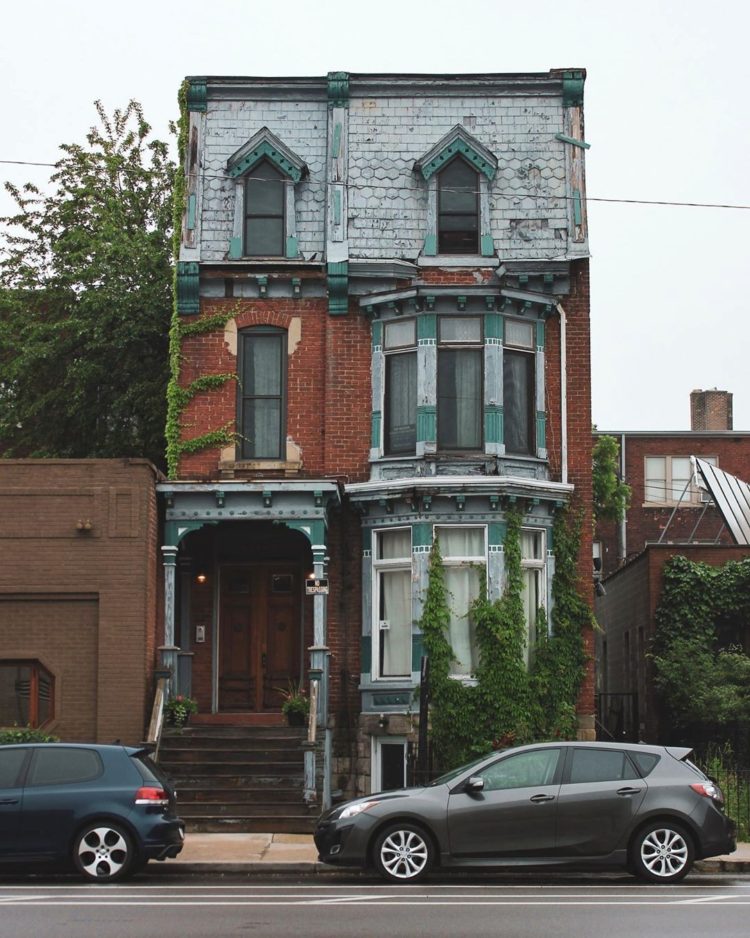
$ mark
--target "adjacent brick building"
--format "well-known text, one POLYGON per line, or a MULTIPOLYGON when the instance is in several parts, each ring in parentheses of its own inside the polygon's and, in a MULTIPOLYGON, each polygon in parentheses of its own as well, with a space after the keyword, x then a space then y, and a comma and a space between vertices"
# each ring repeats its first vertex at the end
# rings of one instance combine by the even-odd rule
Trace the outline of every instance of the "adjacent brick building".
POLYGON ((1 459, 0 464, 0 726, 38 726, 67 740, 141 742, 153 690, 151 679, 157 658, 157 565, 153 562, 158 543, 155 468, 145 460, 63 460, 1 459))
MULTIPOLYGON (((451 629, 457 677, 470 681, 477 653, 466 612, 484 568, 493 597, 503 592, 505 514, 511 504, 524 510, 522 544, 530 647, 534 642, 537 607, 549 608, 555 561, 551 532, 554 513, 572 500, 584 517, 580 570, 584 590, 591 584, 591 451, 588 245, 585 208, 583 102, 584 71, 557 70, 541 74, 445 76, 328 74, 327 78, 191 78, 187 84, 186 192, 178 270, 180 391, 173 394, 173 478, 158 487, 168 512, 164 546, 166 639, 183 688, 197 696, 201 720, 228 723, 278 722, 282 687, 299 680, 318 688, 323 802, 335 786, 354 793, 403 782, 408 743, 413 740, 422 643, 419 623, 431 544, 439 534, 453 603, 451 629)), ((581 733, 593 733, 594 683, 590 674, 579 700, 581 733)))

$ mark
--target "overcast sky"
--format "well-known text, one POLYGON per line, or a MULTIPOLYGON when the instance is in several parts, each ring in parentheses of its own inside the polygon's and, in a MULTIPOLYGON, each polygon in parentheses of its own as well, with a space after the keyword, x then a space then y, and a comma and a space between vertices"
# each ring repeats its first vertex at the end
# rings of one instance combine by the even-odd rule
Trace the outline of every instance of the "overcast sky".
MULTIPOLYGON (((588 194, 590 198, 750 205, 750 113, 747 69, 750 5, 746 0, 629 0, 536 0, 525 5, 505 0, 375 0, 288 0, 274 3, 255 0, 130 0, 124 6, 88 0, 25 0, 2 6, 0 54, 6 86, 0 160, 55 162, 60 142, 81 142, 96 118, 92 102, 99 97, 109 111, 137 98, 158 136, 166 137, 169 120, 177 117, 176 92, 184 75, 323 76, 329 71, 374 72, 506 72, 582 66, 588 73, 585 95, 588 194)), ((592 296, 593 419, 600 429, 688 429, 690 390, 716 387, 734 392, 734 429, 750 430, 748 263, 750 210, 589 202, 592 296)), ((0 179, 45 184, 49 169, 0 164, 0 179)), ((0 215, 12 207, 3 195, 0 215)))

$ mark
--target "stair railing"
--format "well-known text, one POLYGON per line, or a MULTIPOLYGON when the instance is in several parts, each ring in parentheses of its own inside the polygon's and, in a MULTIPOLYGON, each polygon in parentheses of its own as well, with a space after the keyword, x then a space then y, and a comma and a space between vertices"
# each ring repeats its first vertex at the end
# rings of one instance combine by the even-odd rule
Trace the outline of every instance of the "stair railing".
POLYGON ((163 726, 164 704, 166 699, 168 683, 169 678, 163 677, 157 679, 146 743, 153 748, 153 758, 158 761, 158 756, 163 726))

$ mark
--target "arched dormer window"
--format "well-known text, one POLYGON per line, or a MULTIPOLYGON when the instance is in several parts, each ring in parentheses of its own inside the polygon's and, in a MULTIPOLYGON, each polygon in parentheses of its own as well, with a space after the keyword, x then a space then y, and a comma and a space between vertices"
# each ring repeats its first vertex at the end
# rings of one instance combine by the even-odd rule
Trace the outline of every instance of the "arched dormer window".
POLYGON ((308 172, 305 162, 265 126, 233 154, 227 162, 227 172, 235 181, 235 208, 233 234, 229 249, 230 260, 244 257, 298 257, 295 210, 295 186, 308 172))
POLYGON ((438 173, 438 254, 479 254, 479 184, 478 173, 474 170, 460 157, 456 157, 443 169, 438 173))

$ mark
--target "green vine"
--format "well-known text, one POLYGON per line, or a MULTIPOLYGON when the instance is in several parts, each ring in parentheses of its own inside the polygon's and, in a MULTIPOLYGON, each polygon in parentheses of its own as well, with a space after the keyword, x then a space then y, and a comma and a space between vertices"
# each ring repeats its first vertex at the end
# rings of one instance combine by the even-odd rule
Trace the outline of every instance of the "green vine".
POLYGON ((490 602, 484 576, 478 599, 473 603, 469 614, 476 631, 479 661, 472 684, 449 677, 454 656, 448 637, 450 614, 439 544, 437 539, 432 548, 421 625, 425 650, 430 659, 430 733, 435 767, 445 770, 491 749, 535 740, 576 737, 576 702, 585 671, 586 660, 581 629, 592 622, 591 610, 578 593, 577 560, 581 521, 572 522, 564 511, 557 514, 553 531, 556 561, 551 635, 543 608, 537 611, 535 649, 527 649, 520 539, 523 515, 515 508, 507 513, 507 532, 504 545, 506 584, 502 598, 490 602), (531 654, 532 662, 527 668, 526 657, 531 654))

